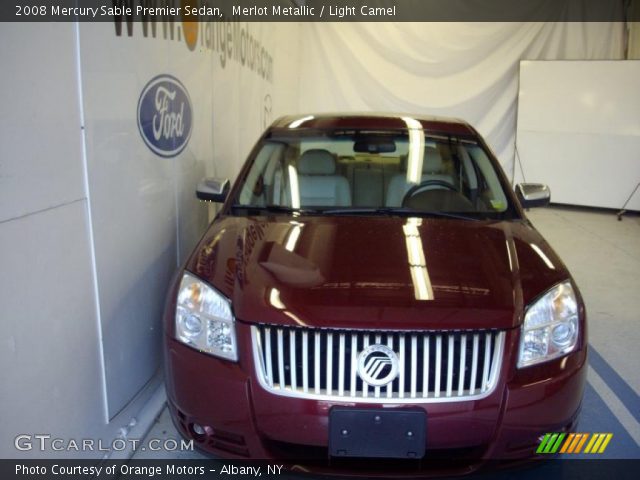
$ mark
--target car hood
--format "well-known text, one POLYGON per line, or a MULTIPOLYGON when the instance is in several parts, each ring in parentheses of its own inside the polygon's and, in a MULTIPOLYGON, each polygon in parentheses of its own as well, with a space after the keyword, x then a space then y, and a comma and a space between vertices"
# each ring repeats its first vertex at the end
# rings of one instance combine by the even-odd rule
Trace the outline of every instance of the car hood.
POLYGON ((526 221, 483 222, 436 218, 333 216, 297 217, 275 215, 260 217, 222 217, 213 222, 187 264, 187 269, 216 288, 230 299, 236 319, 243 322, 321 327, 383 329, 444 329, 511 328, 520 324, 524 307, 551 286, 570 277, 565 266, 537 231, 526 221))

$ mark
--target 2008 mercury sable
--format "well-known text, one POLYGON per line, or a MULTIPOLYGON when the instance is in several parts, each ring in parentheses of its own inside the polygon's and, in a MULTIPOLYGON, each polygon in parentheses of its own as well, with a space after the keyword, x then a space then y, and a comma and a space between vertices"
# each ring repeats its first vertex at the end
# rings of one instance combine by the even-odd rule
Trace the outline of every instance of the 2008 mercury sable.
POLYGON ((346 470, 383 464, 395 471, 418 472, 430 467, 430 460, 455 459, 452 472, 468 472, 488 459, 513 460, 533 457, 540 435, 573 429, 580 408, 586 374, 587 338, 585 309, 580 294, 566 267, 526 217, 523 209, 549 203, 549 190, 540 184, 519 184, 513 192, 494 155, 471 125, 457 120, 385 114, 326 114, 280 118, 262 135, 231 189, 228 181, 206 179, 197 187, 198 198, 225 203, 172 285, 165 317, 165 364, 168 401, 173 420, 183 436, 194 439, 200 449, 225 458, 266 458, 346 470))

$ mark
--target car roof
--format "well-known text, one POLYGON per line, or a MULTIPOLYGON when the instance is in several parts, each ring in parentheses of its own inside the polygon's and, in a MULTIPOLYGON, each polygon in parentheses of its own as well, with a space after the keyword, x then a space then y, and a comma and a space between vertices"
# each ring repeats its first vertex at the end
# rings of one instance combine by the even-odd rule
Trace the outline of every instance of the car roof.
POLYGON ((466 135, 476 135, 475 131, 468 123, 461 119, 413 114, 402 113, 364 112, 330 113, 303 114, 284 116, 279 118, 271 125, 271 129, 303 130, 310 129, 328 130, 339 129, 388 129, 392 130, 407 129, 409 119, 419 122, 424 130, 436 132, 466 135))

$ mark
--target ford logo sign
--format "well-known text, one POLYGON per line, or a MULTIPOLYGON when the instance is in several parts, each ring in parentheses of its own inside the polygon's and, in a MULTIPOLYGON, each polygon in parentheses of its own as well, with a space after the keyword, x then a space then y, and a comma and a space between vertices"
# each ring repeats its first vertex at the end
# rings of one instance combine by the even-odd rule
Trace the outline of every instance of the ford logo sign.
POLYGON ((192 128, 192 111, 191 102, 187 91, 183 84, 175 77, 163 74, 155 77, 145 86, 139 98, 137 111, 139 131, 146 145, 155 153, 164 157, 173 157, 180 153, 186 146, 190 137, 192 128))

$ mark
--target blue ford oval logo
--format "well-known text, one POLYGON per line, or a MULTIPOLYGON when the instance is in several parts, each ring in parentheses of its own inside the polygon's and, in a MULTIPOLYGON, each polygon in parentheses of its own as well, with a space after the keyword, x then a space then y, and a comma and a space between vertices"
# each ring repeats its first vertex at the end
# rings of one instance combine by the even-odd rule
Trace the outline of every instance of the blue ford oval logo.
POLYGON ((183 84, 175 77, 164 74, 155 77, 146 85, 141 94, 138 104, 138 126, 142 137, 147 146, 155 153, 164 157, 172 157, 180 153, 186 146, 190 137, 192 128, 192 109, 190 99, 187 91, 183 84))

